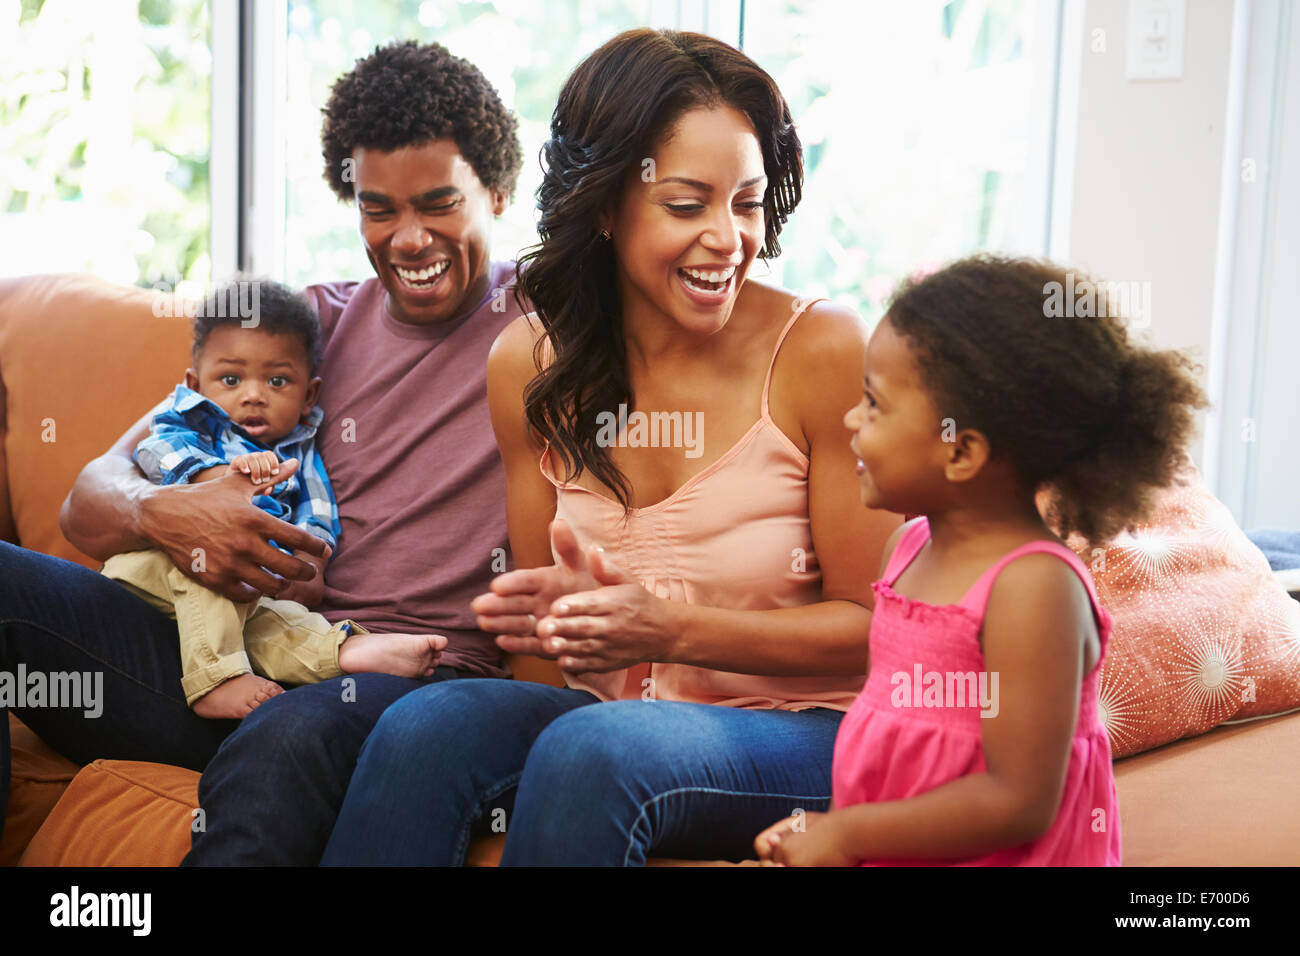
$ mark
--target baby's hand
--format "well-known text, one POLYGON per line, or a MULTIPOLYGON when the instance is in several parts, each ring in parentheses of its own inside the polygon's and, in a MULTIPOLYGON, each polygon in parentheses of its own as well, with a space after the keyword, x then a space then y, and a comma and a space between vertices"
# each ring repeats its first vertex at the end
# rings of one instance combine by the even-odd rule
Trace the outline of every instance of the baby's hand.
POLYGON ((273 451, 260 451, 252 453, 239 455, 232 459, 229 465, 229 472, 247 475, 254 484, 260 484, 279 473, 279 459, 273 451))

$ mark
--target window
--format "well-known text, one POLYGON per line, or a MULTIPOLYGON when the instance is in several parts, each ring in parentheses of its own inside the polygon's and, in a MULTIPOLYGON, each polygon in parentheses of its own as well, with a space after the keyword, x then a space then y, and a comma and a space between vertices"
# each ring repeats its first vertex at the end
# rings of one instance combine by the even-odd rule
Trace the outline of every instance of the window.
POLYGON ((289 0, 286 66, 289 78, 287 98, 287 214, 284 276, 294 286, 340 278, 364 278, 373 274, 359 240, 356 208, 337 201, 324 182, 320 143, 321 112, 334 80, 377 46, 395 38, 437 42, 478 66, 495 86, 507 107, 517 112, 524 160, 514 201, 493 230, 493 257, 511 259, 536 240, 534 194, 541 181, 538 153, 549 132, 550 115, 563 81, 582 58, 619 31, 647 24, 651 3, 634 0, 499 0, 487 3, 412 2, 368 6, 343 0, 289 0))
POLYGON ((494 256, 511 257, 536 240, 534 194, 541 178, 536 155, 547 134, 552 105, 566 76, 582 57, 622 29, 643 25, 703 29, 736 43, 773 75, 790 101, 806 152, 805 197, 786 230, 782 257, 770 264, 771 279, 804 294, 828 295, 875 319, 900 275, 978 249, 1046 253, 1052 100, 1040 89, 1055 79, 1055 6, 1021 0, 954 0, 945 4, 755 0, 742 4, 702 3, 695 9, 629 0, 499 0, 493 3, 406 3, 376 8, 339 0, 290 0, 288 7, 287 204, 284 274, 292 284, 371 274, 358 239, 355 210, 333 200, 321 178, 320 113, 333 80, 381 42, 396 37, 436 40, 480 67, 519 116, 525 161, 515 200, 494 233, 494 256))
POLYGON ((811 0, 747 4, 743 49, 776 79, 790 103, 805 151, 804 197, 782 236, 783 255, 773 263, 774 278, 801 295, 828 295, 875 321, 899 277, 979 249, 1045 255, 1046 168, 1051 156, 1030 130, 1050 126, 1050 112, 1035 116, 1035 76, 1054 72, 1055 45, 1035 40, 1034 4, 1026 0, 954 0, 948 3, 827 3, 811 0))
POLYGON ((0 32, 0 274, 11 275, 56 271, 83 271, 126 284, 148 285, 158 279, 209 281, 209 78, 211 66, 207 4, 201 0, 142 0, 138 5, 85 0, 25 0, 5 6, 0 32))
POLYGON ((294 284, 372 275, 357 235, 356 208, 337 202, 321 177, 320 111, 336 78, 390 38, 437 40, 482 69, 518 116, 525 160, 514 201, 494 231, 494 256, 507 259, 535 242, 535 191, 540 181, 538 156, 560 86, 580 59, 622 29, 644 26, 705 30, 742 48, 774 76, 790 101, 806 152, 805 196, 783 236, 784 255, 770 264, 770 279, 805 295, 828 295, 875 319, 899 275, 978 249, 1047 253, 1060 2, 989 0, 903 3, 855 0, 507 0, 368 4, 352 0, 263 0, 250 4, 180 0, 21 0, 0 38, 0 239, 4 274, 77 269, 131 284, 184 278, 204 284, 242 266, 294 284), (241 133, 239 78, 249 82, 241 133), (210 176, 219 205, 210 209, 210 176))

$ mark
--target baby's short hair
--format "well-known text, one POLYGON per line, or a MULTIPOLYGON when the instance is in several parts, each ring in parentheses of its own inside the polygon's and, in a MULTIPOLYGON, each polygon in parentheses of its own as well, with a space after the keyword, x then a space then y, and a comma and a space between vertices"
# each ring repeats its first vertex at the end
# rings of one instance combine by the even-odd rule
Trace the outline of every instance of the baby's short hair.
POLYGON ((193 355, 196 360, 214 328, 229 325, 258 329, 274 334, 287 334, 299 337, 307 357, 311 375, 315 375, 320 362, 320 333, 317 315, 304 299, 286 286, 268 279, 240 277, 213 289, 197 307, 193 323, 193 355))

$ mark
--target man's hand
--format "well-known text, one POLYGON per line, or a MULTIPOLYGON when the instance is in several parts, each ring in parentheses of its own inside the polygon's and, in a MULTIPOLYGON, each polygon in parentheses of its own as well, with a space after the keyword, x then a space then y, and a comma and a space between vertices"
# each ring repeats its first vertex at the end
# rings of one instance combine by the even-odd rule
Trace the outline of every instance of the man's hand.
POLYGON ((295 551, 294 556, 311 564, 316 568, 316 576, 308 581, 291 581, 277 596, 278 600, 292 601, 311 609, 316 608, 324 598, 324 570, 333 551, 327 543, 325 553, 320 557, 301 551, 295 551))
POLYGON ((294 551, 324 557, 326 542, 302 529, 275 518, 251 503, 252 496, 262 493, 296 473, 299 462, 291 458, 279 465, 279 473, 258 484, 239 471, 196 483, 150 487, 141 498, 139 524, 144 537, 166 552, 180 572, 232 600, 246 603, 263 594, 278 597, 289 581, 312 581, 318 570, 309 562, 271 546, 270 539, 294 551))

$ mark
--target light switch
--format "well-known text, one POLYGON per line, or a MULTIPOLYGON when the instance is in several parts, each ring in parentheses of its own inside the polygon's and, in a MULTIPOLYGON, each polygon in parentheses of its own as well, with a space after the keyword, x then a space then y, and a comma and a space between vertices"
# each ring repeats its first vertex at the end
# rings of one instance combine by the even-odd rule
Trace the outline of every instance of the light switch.
POLYGON ((1186 13, 1186 0, 1129 0, 1126 72, 1128 80, 1162 80, 1182 78, 1186 13))

